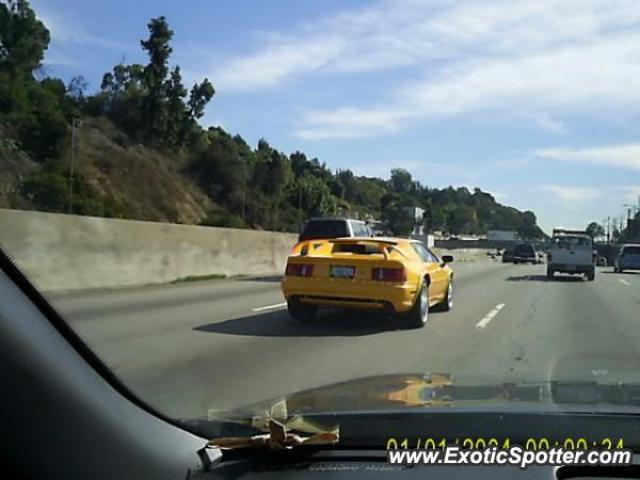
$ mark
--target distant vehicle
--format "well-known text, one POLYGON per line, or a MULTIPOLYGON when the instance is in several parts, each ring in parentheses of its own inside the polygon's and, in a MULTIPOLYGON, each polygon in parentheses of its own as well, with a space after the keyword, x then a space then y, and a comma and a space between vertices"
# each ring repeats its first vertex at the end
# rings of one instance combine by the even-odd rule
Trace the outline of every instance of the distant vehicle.
POLYGON ((529 244, 519 244, 515 246, 513 254, 513 264, 528 263, 537 264, 539 261, 537 253, 533 245, 529 244))
POLYGON ((398 238, 341 238, 306 242, 300 254, 289 255, 282 287, 291 317, 301 320, 312 320, 319 307, 340 307, 353 309, 380 310, 394 314, 410 328, 421 328, 427 321, 430 307, 436 306, 445 311, 451 309, 453 304, 453 272, 448 265, 454 258, 446 255, 440 259, 420 241, 398 238))
POLYGON ((513 261, 513 250, 507 249, 502 252, 502 263, 512 263, 513 261))
POLYGON ((552 245, 547 256, 547 278, 552 279, 557 272, 572 274, 584 274, 590 282, 595 279, 595 254, 593 247, 592 239, 585 231, 558 229, 553 229, 553 236, 552 245))
POLYGON ((508 231, 492 230, 488 230, 486 237, 488 241, 517 242, 519 239, 518 235, 516 231, 508 231))
POLYGON ((614 272, 621 273, 625 270, 640 270, 640 244, 624 244, 620 246, 614 260, 614 272))
POLYGON ((340 238, 347 237, 373 237, 374 233, 365 221, 346 218, 312 218, 306 222, 299 236, 298 242, 307 240, 340 238))

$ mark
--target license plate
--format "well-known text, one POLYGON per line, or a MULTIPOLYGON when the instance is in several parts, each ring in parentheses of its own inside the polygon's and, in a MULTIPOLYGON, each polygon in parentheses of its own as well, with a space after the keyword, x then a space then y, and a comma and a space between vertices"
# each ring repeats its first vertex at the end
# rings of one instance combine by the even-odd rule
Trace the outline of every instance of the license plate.
POLYGON ((331 266, 330 271, 330 276, 334 278, 353 278, 355 273, 355 267, 345 266, 331 266))

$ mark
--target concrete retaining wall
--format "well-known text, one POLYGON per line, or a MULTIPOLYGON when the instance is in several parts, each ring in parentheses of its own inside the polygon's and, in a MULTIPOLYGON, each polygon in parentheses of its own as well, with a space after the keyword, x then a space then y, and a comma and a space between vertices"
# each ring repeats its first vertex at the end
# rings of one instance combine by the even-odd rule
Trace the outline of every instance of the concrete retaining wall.
POLYGON ((295 234, 169 224, 0 209, 0 243, 40 290, 49 291, 105 287, 117 287, 170 282, 184 277, 217 274, 228 275, 270 275, 282 273, 289 253, 297 238, 295 234))

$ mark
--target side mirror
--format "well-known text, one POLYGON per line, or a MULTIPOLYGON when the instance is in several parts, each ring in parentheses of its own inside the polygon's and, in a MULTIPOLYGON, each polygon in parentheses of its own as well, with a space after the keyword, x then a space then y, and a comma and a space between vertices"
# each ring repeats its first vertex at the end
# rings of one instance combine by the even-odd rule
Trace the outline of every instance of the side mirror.
POLYGON ((454 261, 454 257, 450 255, 443 255, 442 258, 441 257, 443 263, 446 264, 450 263, 454 261))

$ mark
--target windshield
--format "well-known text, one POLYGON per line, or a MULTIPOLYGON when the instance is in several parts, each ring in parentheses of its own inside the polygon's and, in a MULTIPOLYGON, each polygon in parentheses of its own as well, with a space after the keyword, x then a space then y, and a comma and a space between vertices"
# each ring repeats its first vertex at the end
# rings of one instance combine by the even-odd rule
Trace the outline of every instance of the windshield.
POLYGON ((528 245, 519 245, 515 247, 514 253, 517 255, 532 255, 534 254, 534 250, 532 246, 528 245))
POLYGON ((554 239, 554 245, 558 248, 570 249, 573 248, 591 248, 591 240, 587 238, 583 237, 576 237, 562 236, 554 239))
POLYGON ((302 238, 321 237, 334 238, 350 235, 347 226, 347 222, 340 220, 315 220, 307 223, 304 228, 302 234, 302 238))
MULTIPOLYGON (((305 414, 346 410, 345 402, 373 413, 384 406, 429 408, 508 409, 517 400, 504 393, 504 386, 581 382, 599 385, 640 384, 640 264, 619 254, 623 246, 640 244, 640 2, 633 0, 594 1, 411 0, 200 2, 192 9, 176 1, 6 0, 0 3, 0 245, 68 324, 123 384, 153 408, 177 421, 223 419, 252 412, 305 392, 305 403, 290 403, 305 414), (424 397, 445 377, 449 383, 440 396, 424 397), (479 395, 477 388, 498 385, 500 393, 479 395)), ((582 396, 568 388, 518 405, 522 412, 543 408, 569 413, 582 396)), ((589 413, 612 413, 610 396, 592 403, 589 413)), ((624 394, 616 407, 632 409, 635 394, 624 394)), ((639 246, 627 246, 624 256, 639 255, 639 246)))

